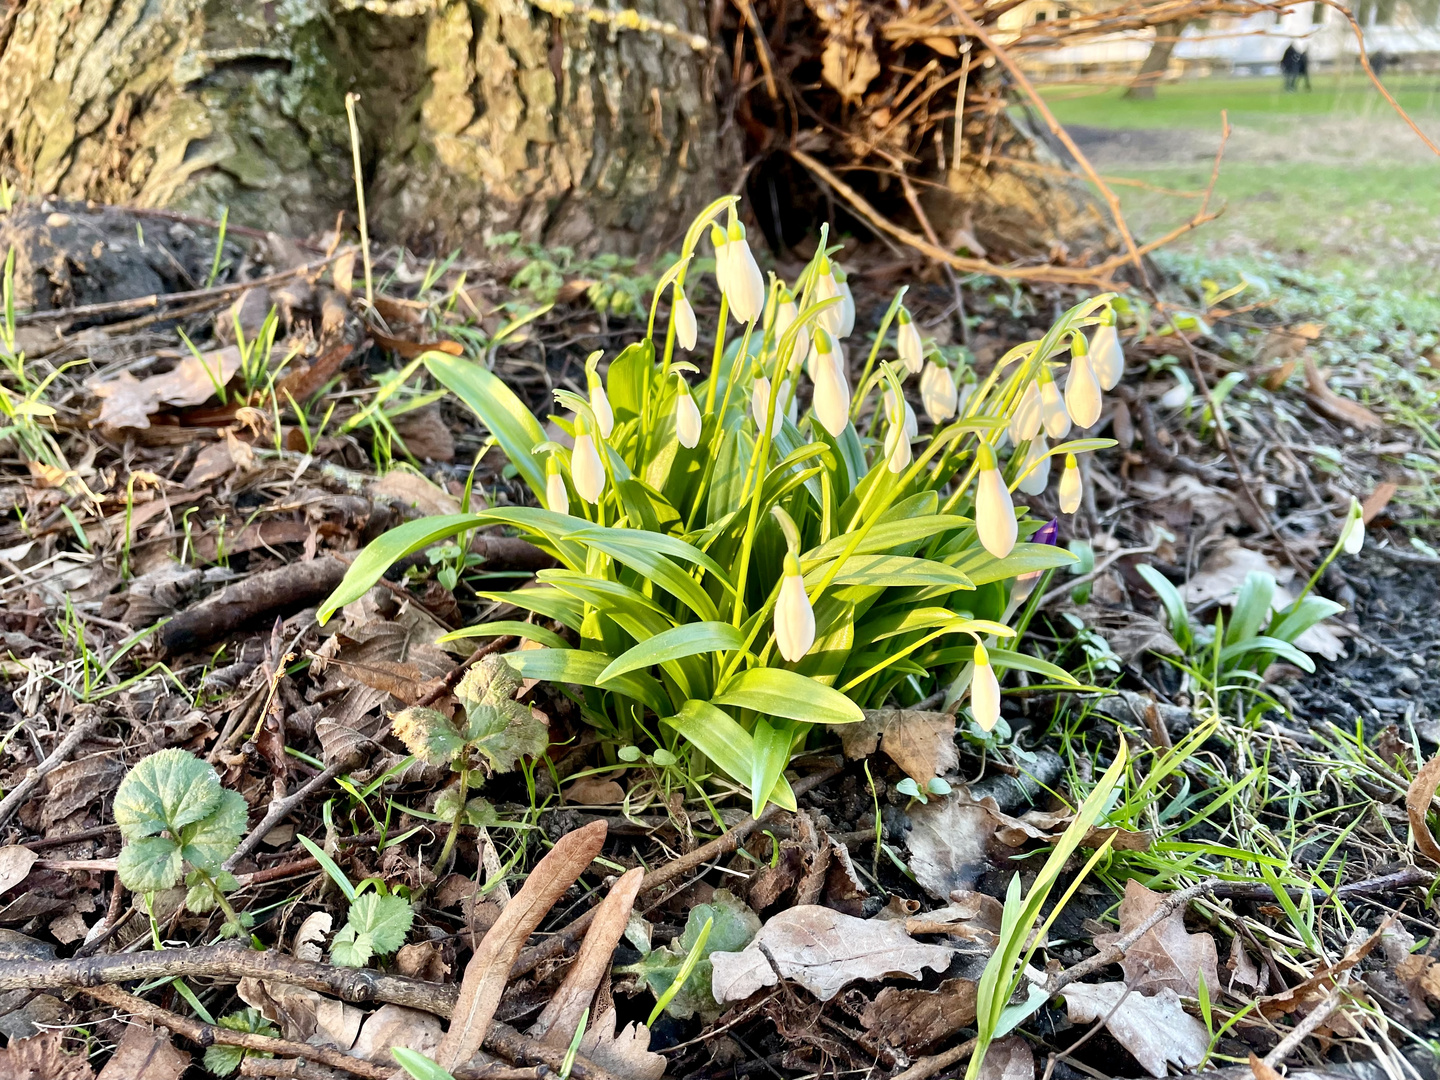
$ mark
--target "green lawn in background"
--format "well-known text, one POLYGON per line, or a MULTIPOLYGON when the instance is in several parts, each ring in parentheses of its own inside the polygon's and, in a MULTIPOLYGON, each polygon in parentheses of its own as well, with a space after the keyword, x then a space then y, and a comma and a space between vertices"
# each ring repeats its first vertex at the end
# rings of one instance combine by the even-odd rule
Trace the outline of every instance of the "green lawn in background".
MULTIPOLYGON (((1153 101, 1134 101, 1123 98, 1124 86, 1105 87, 1059 84, 1041 88, 1046 102, 1062 123, 1115 128, 1218 128, 1221 110, 1228 110, 1231 123, 1265 127, 1292 119, 1331 116, 1352 117, 1394 113, 1364 75, 1312 75, 1313 91, 1283 92, 1280 75, 1271 77, 1198 79, 1160 85, 1153 101)), ((1407 75, 1388 78, 1384 84, 1404 109, 1417 117, 1440 117, 1440 76, 1407 75)))

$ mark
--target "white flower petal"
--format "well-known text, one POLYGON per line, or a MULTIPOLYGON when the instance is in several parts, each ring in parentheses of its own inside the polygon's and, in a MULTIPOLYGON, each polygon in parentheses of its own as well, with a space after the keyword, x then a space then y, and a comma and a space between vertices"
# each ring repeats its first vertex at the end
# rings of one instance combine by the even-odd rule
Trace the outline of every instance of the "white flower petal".
POLYGON ((1018 530, 1012 499, 998 468, 980 469, 975 500, 976 529, 982 544, 988 552, 997 558, 1003 558, 1009 555, 1016 541, 1018 530))
POLYGON ((815 636, 815 622, 813 610, 805 590, 802 577, 798 574, 785 574, 773 614, 777 649, 786 661, 793 663, 803 659, 813 645, 815 636))

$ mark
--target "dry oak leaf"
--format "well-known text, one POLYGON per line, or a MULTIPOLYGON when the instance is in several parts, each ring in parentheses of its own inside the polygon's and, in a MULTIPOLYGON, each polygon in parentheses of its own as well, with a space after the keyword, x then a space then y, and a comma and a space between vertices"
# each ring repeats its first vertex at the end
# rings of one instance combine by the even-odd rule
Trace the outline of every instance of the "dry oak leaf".
POLYGON ((646 1026, 637 1022, 629 1023, 617 1033, 614 1029, 616 1014, 613 1009, 602 1014, 586 1031, 581 1040, 580 1053, 596 1065, 606 1069, 617 1077, 624 1077, 628 1080, 662 1080, 668 1061, 664 1056, 649 1050, 650 1032, 646 1026))
POLYGON ((123 370, 115 379, 91 382, 87 386, 102 402, 100 414, 91 425, 115 428, 149 428, 150 416, 168 406, 198 406, 215 395, 217 385, 225 386, 239 369, 242 355, 237 347, 229 346, 197 356, 187 355, 169 372, 140 379, 123 370))
POLYGON ((34 851, 19 845, 0 847, 0 895, 24 881, 38 857, 34 851))
POLYGON ((933 778, 952 771, 958 767, 958 755, 954 740, 955 718, 952 713, 897 709, 866 710, 861 724, 842 725, 838 730, 846 758, 855 759, 867 757, 879 748, 922 788, 933 778))
POLYGON ((100 1074, 99 1080, 179 1080, 191 1063, 190 1055, 176 1048, 166 1033, 158 1031, 146 1024, 128 1023, 118 1046, 100 1074))
POLYGON ((895 921, 858 919, 818 905, 803 905, 788 909, 767 922, 747 947, 739 952, 714 952, 710 957, 713 969, 712 990, 717 1002, 741 1001, 763 987, 777 984, 777 975, 794 980, 822 1001, 829 1001, 851 982, 896 977, 919 978, 925 968, 941 971, 950 965, 952 949, 917 942, 895 921))
POLYGON ((1064 989, 1068 1017, 1072 1023, 1092 1023, 1108 1016, 1105 1027, 1152 1077, 1167 1076, 1169 1061, 1186 1068, 1200 1064, 1209 1048, 1210 1038, 1205 1026, 1184 1011, 1177 993, 1168 987, 1150 998, 1129 989, 1123 983, 1073 984, 1064 989))
MULTIPOLYGON (((1149 994, 1166 988, 1193 997, 1198 991, 1199 976, 1203 975, 1207 988, 1219 988, 1217 947, 1210 934, 1189 934, 1184 927, 1183 910, 1176 910, 1139 938, 1127 951, 1120 963, 1130 989, 1149 994)), ((1165 902, 1165 896, 1147 888, 1134 879, 1129 879, 1119 908, 1120 930, 1115 934, 1095 935, 1096 948, 1104 948, 1143 923, 1165 902)))
POLYGON ((1440 783, 1440 754, 1425 764, 1415 776, 1407 791, 1406 804, 1412 839, 1416 848, 1427 858, 1435 862, 1440 862, 1440 848, 1426 821, 1427 813, 1440 783))
POLYGON ((616 781, 599 777, 584 777, 571 784, 565 791, 566 804, 574 804, 594 806, 623 804, 626 794, 625 789, 616 781))
POLYGON ((923 1052, 973 1023, 976 1016, 977 984, 971 979, 957 978, 944 981, 935 991, 889 987, 883 988, 861 1015, 861 1024, 877 1042, 910 1054, 923 1052))
MULTIPOLYGON (((1341 976, 1354 967, 1372 951, 1394 920, 1393 916, 1388 918, 1364 941, 1331 966, 1323 967, 1296 986, 1282 993, 1258 1000, 1258 1012, 1267 1019, 1274 1019, 1291 1012, 1307 1012, 1325 998, 1341 976)), ((1333 1019, 1330 1026, 1336 1026, 1333 1019)))
POLYGON ((8 1080, 94 1080, 95 1075, 86 1058, 80 1054, 68 1054, 64 1052, 61 1036, 57 1032, 46 1031, 29 1038, 11 1040, 7 1047, 0 1051, 0 1076, 8 1080))

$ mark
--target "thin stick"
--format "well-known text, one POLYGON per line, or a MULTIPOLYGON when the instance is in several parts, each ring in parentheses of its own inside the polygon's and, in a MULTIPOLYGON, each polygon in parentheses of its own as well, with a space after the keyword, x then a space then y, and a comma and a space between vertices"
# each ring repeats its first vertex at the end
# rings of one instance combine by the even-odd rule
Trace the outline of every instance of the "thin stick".
POLYGON ((978 1040, 972 1038, 964 1043, 935 1055, 920 1058, 907 1069, 896 1076, 893 1080, 925 1080, 935 1073, 948 1068, 970 1057, 976 1048, 978 1040))
POLYGON ((348 761, 341 760, 333 763, 302 785, 293 793, 285 797, 272 800, 263 818, 247 836, 223 865, 224 870, 230 870, 259 845, 263 839, 278 823, 315 790, 332 780, 347 767, 348 761))
POLYGON ((81 987, 86 995, 129 1014, 166 1028, 202 1047, 218 1044, 235 1046, 260 1053, 268 1053, 285 1057, 310 1059, 370 1080, 388 1080, 394 1071, 328 1047, 318 1046, 223 1028, 181 1016, 113 986, 81 987))
POLYGON ((1322 1025, 1342 1004, 1347 996, 1346 988, 1351 975, 1347 970, 1324 1000, 1305 1016, 1289 1034, 1285 1036, 1263 1060, 1264 1064, 1273 1068, 1277 1066, 1308 1037, 1322 1025))
POLYGON ((361 241, 363 264, 365 277, 367 305, 373 308, 372 267, 368 235, 368 223, 363 184, 359 134, 355 106, 359 99, 359 94, 352 92, 346 94, 345 102, 349 127, 361 241))
POLYGON ((98 728, 101 717, 96 713, 78 723, 43 761, 28 771, 25 777, 0 803, 0 826, 6 824, 30 797, 44 777, 66 762, 82 742, 98 728))

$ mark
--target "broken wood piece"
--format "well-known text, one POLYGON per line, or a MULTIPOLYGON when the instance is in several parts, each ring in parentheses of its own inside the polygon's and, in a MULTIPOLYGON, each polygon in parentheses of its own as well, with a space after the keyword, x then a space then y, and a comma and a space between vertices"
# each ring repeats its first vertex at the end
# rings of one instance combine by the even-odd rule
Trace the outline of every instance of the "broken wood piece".
POLYGON ((338 586, 348 568, 341 560, 327 556, 266 571, 228 586, 173 618, 160 629, 159 638, 162 649, 173 654, 202 648, 263 617, 282 612, 289 613, 319 602, 338 586))

